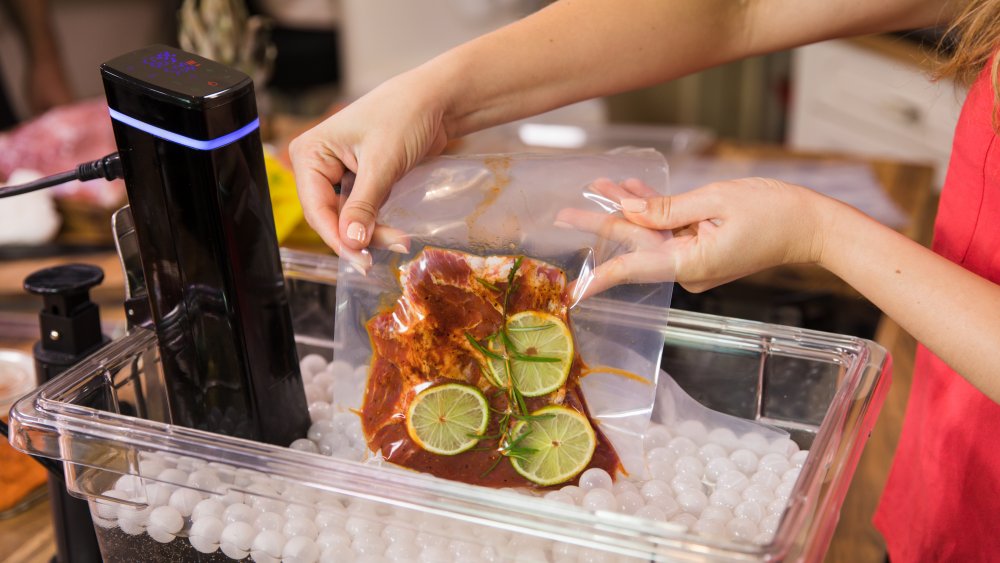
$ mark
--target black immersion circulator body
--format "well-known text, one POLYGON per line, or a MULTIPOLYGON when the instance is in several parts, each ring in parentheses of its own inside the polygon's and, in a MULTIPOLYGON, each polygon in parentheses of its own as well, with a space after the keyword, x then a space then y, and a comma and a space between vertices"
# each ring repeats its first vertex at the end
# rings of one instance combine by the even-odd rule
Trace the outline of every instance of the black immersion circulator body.
POLYGON ((101 69, 119 151, 161 353, 172 423, 282 445, 305 436, 309 423, 278 252, 259 129, 245 129, 258 118, 252 80, 234 69, 171 47, 153 46, 117 58, 102 65, 101 69))

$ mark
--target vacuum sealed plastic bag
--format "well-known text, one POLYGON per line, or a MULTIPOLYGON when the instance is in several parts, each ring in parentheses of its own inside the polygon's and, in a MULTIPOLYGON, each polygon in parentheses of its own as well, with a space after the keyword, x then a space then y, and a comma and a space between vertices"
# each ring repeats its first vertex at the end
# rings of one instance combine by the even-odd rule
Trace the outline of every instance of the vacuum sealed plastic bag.
POLYGON ((656 410, 656 418, 660 424, 671 430, 674 435, 687 437, 697 443, 713 442, 731 450, 743 449, 783 452, 791 448, 789 434, 784 430, 710 409, 697 401, 689 395, 665 372, 661 371, 658 383, 656 410))
POLYGON ((600 187, 632 179, 663 195, 667 188, 667 165, 661 154, 650 150, 624 150, 597 156, 511 155, 435 159, 416 168, 399 182, 381 209, 378 222, 408 235, 409 253, 372 250, 374 265, 366 277, 341 260, 337 292, 336 359, 353 366, 369 366, 368 379, 359 410, 369 448, 390 462, 443 477, 490 486, 548 486, 573 481, 585 469, 596 466, 610 472, 643 472, 642 436, 653 408, 663 337, 655 328, 617 324, 622 307, 639 307, 656 315, 667 315, 671 284, 625 284, 582 299, 597 266, 632 249, 630 243, 604 236, 615 231, 598 224, 581 231, 560 223, 558 213, 571 208, 597 221, 622 221, 614 192, 600 187))

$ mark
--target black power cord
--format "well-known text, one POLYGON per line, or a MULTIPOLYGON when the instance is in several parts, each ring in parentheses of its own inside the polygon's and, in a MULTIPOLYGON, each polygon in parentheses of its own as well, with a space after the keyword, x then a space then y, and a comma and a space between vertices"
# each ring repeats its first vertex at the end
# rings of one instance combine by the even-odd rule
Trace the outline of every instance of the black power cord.
POLYGON ((123 173, 119 153, 116 152, 96 160, 80 164, 76 169, 44 177, 34 181, 18 185, 0 188, 0 198, 9 197, 31 192, 75 180, 86 181, 101 178, 108 180, 120 179, 123 173))

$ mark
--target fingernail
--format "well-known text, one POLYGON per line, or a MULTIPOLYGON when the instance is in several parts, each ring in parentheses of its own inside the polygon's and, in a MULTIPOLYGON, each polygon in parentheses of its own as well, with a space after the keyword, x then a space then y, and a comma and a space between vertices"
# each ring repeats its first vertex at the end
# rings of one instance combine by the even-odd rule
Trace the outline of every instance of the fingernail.
POLYGON ((643 213, 647 208, 647 202, 645 199, 633 198, 621 198, 621 205, 624 211, 631 213, 643 213))
POLYGON ((354 222, 349 225, 347 232, 347 236, 351 239, 360 242, 365 242, 366 238, 366 229, 364 225, 358 222, 354 222))
POLYGON ((396 253, 405 254, 409 251, 403 244, 395 243, 388 246, 388 250, 396 253))
POLYGON ((562 221, 555 221, 553 224, 555 227, 565 229, 573 229, 574 227, 569 223, 562 221))

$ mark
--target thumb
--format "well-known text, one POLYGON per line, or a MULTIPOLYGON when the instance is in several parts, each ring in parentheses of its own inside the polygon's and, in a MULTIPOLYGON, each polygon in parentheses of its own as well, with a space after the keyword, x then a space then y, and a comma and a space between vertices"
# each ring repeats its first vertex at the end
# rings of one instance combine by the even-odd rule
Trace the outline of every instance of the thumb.
POLYGON ((660 230, 675 229, 707 220, 715 219, 722 209, 710 194, 700 189, 673 196, 663 196, 644 198, 622 198, 621 203, 624 211, 624 215, 629 221, 645 227, 660 230))
POLYGON ((342 190, 348 197, 341 207, 340 214, 339 227, 343 244, 353 249, 359 250, 365 248, 370 244, 375 228, 375 222, 379 208, 387 196, 392 185, 397 179, 383 167, 359 162, 358 173, 351 186, 350 178, 345 177, 346 182, 342 183, 342 190))

